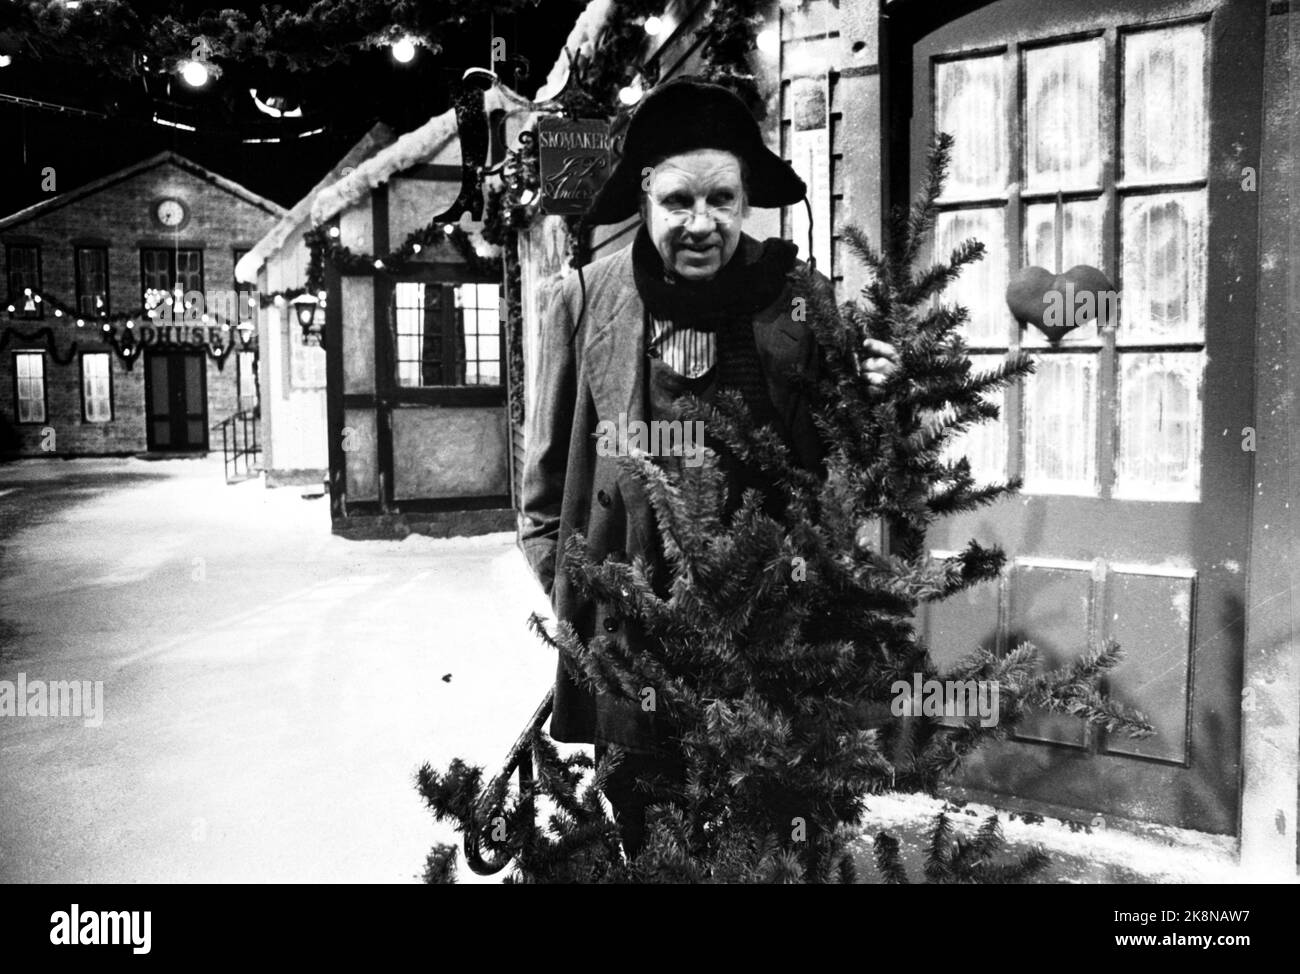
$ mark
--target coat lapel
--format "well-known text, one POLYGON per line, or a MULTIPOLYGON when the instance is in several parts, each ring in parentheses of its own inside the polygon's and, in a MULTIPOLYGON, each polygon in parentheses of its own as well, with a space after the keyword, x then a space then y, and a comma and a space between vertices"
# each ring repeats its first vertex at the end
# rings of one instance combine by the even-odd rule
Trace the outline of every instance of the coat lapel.
POLYGON ((629 420, 644 420, 643 396, 645 377, 645 363, 642 346, 644 339, 644 310, 633 281, 631 269, 631 246, 619 252, 608 270, 607 287, 589 286, 589 294, 595 292, 610 296, 604 300, 592 301, 587 310, 589 327, 584 353, 584 360, 598 420, 618 421, 621 413, 629 420))

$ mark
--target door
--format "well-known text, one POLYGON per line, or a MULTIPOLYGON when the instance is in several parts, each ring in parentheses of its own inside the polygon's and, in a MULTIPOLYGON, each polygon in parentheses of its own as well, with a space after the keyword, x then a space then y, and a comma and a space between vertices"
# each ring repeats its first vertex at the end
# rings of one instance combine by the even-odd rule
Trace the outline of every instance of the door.
POLYGON ((977 364, 1023 350, 1035 359, 1037 371, 1001 396, 1002 419, 967 436, 952 452, 967 455, 981 480, 1024 479, 1020 497, 938 525, 929 538, 936 552, 957 551, 972 537, 1001 544, 1009 559, 1002 579, 926 611, 921 623, 937 660, 950 661, 982 644, 1002 651, 1029 640, 1049 665, 1060 665, 1106 639, 1120 642, 1126 658, 1110 679, 1111 695, 1148 713, 1158 734, 1142 741, 1087 728, 1077 718, 1035 716, 1010 741, 979 754, 960 783, 1055 806, 1224 833, 1237 830, 1240 705, 1251 466, 1242 442, 1250 422, 1254 329, 1256 216, 1253 192, 1245 191, 1244 168, 1258 163, 1260 4, 1246 2, 1062 3, 1001 0, 938 27, 912 46, 911 185, 918 186, 927 142, 939 130, 956 139, 934 242, 940 254, 968 236, 984 241, 988 255, 943 296, 971 310, 965 336, 977 364), (1003 298, 1010 273, 1035 264, 1057 275, 1080 263, 1101 268, 1115 285, 1117 301, 1055 343, 1011 317, 1003 298))
POLYGON ((208 446, 206 383, 206 364, 203 352, 171 351, 148 351, 146 355, 147 393, 147 440, 150 451, 206 451, 208 446))

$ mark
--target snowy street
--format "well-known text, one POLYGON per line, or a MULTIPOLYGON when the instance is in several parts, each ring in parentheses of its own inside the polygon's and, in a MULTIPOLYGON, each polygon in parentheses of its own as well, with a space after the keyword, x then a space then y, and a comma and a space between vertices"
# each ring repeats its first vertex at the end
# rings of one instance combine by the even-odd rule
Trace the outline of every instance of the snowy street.
POLYGON ((473 539, 350 542, 330 535, 327 498, 303 499, 304 488, 265 489, 258 480, 227 487, 219 455, 200 460, 95 459, 28 461, 0 466, 0 681, 103 681, 103 722, 97 727, 78 717, 11 716, 0 719, 0 882, 400 882, 417 880, 431 842, 452 840, 451 828, 434 823, 412 785, 414 771, 425 760, 440 768, 457 755, 493 773, 554 675, 554 657, 525 628, 528 614, 550 609, 508 533, 473 539))

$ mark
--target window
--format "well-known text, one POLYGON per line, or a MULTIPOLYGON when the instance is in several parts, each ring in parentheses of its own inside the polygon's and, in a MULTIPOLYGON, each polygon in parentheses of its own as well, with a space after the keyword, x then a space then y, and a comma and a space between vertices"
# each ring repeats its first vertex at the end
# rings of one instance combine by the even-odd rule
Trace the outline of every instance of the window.
MULTIPOLYGON (((326 385, 326 353, 315 338, 304 341, 297 321, 291 315, 291 321, 286 325, 287 345, 290 350, 290 382, 292 387, 300 389, 323 389, 326 385)), ((323 329, 325 322, 325 309, 318 305, 314 315, 314 324, 319 329, 323 329)))
POLYGON ((112 392, 110 356, 107 352, 82 353, 82 385, 83 419, 88 422, 108 422, 112 420, 112 392))
POLYGON ((8 295, 8 303, 14 307, 14 314, 20 317, 43 318, 42 302, 39 298, 42 286, 40 268, 40 248, 35 245, 15 245, 6 246, 8 295))
POLYGON ((971 310, 964 332, 973 359, 1005 355, 1017 345, 1036 359, 1036 371, 1018 384, 1011 414, 964 435, 956 451, 993 480, 1021 474, 1025 492, 1171 500, 1198 500, 1205 326, 1208 138, 1205 23, 1186 24, 1023 45, 1015 49, 936 59, 933 65, 934 127, 955 136, 954 153, 935 234, 936 255, 944 256, 963 239, 974 237, 986 244, 986 258, 963 271, 941 298, 971 310), (1034 326, 1019 327, 1000 300, 1012 269, 1038 265, 1058 275, 1081 263, 1104 269, 1120 293, 1103 297, 1100 313, 1053 344, 1034 326))
POLYGON ((46 398, 44 368, 44 354, 40 352, 16 352, 15 356, 16 398, 16 407, 15 411, 18 423, 42 423, 46 421, 46 398))
POLYGON ((86 317, 97 316, 108 312, 108 268, 107 249, 103 247, 76 247, 75 252, 76 286, 77 313, 86 317))
POLYGON ((499 289, 497 284, 439 285, 400 281, 395 287, 393 308, 397 345, 398 383, 404 387, 441 386, 496 386, 502 383, 501 350, 502 336, 499 319, 499 289))
POLYGON ((257 353, 252 351, 245 351, 241 350, 237 354, 238 411, 251 411, 256 409, 258 405, 258 397, 256 367, 257 353))
POLYGON ((181 297, 191 292, 203 292, 203 270, 202 251, 197 249, 155 248, 141 248, 141 274, 143 303, 147 310, 153 308, 170 296, 174 299, 178 292, 181 297))

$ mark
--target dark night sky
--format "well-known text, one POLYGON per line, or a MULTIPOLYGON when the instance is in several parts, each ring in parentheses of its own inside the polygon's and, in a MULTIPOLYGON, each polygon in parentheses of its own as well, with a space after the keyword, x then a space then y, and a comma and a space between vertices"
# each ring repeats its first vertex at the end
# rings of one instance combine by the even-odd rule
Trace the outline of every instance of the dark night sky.
MULTIPOLYGON (((58 191, 63 192, 166 149, 174 150, 288 207, 295 203, 375 121, 384 121, 401 134, 447 109, 449 82, 458 81, 466 67, 489 65, 491 29, 486 16, 444 38, 441 54, 422 49, 412 64, 398 65, 385 50, 363 51, 349 62, 304 73, 235 64, 223 66, 224 76, 200 90, 190 89, 176 76, 119 81, 100 69, 67 59, 34 61, 20 56, 0 72, 0 92, 93 112, 92 117, 0 102, 0 216, 49 197, 40 187, 44 167, 56 169, 58 191), (260 97, 278 93, 300 99, 305 118, 277 121, 256 110, 248 88, 257 87, 260 97), (328 127, 322 135, 270 144, 245 144, 241 138, 262 138, 320 127, 328 127), (197 134, 162 126, 151 121, 154 114, 197 126, 197 134)), ((575 0, 545 0, 539 7, 495 19, 495 35, 505 38, 508 54, 528 57, 532 70, 513 87, 529 97, 542 84, 582 6, 575 0)), ((225 1, 194 6, 254 8, 258 5, 225 1)), ((303 9, 306 1, 281 3, 284 8, 303 9)), ((501 78, 511 84, 510 68, 497 68, 501 78)), ((137 8, 159 7, 142 0, 137 8)))

